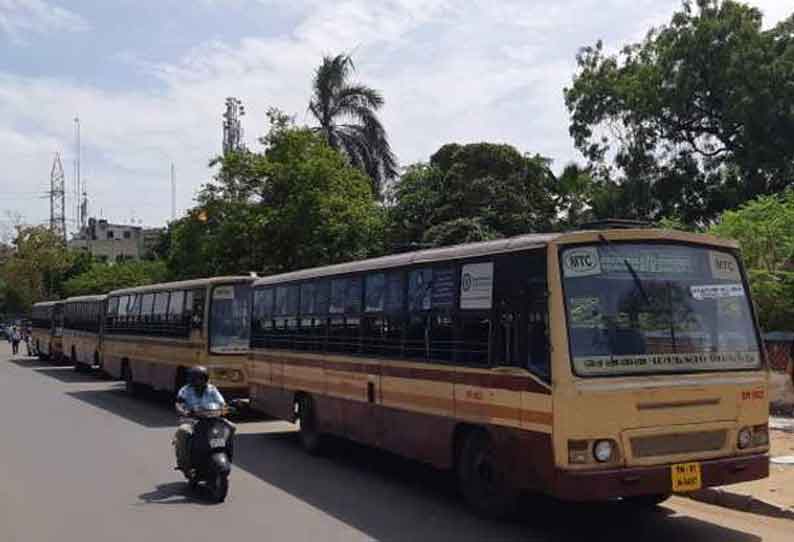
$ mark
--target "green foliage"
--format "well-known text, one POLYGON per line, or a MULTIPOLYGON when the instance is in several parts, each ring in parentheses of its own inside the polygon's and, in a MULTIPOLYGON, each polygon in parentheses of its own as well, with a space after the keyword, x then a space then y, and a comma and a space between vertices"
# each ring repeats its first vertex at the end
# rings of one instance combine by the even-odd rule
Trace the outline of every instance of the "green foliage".
POLYGON ((65 281, 63 288, 65 296, 104 294, 116 289, 146 285, 166 281, 168 273, 167 267, 163 261, 127 261, 120 263, 113 263, 95 262, 85 271, 65 281))
POLYGON ((769 196, 761 196, 733 211, 725 212, 721 217, 719 223, 711 228, 711 233, 723 237, 735 239, 739 241, 744 259, 747 267, 773 273, 780 271, 784 266, 791 263, 794 258, 794 190, 788 190, 781 194, 769 196))
POLYGON ((480 143, 464 145, 452 144, 443 146, 430 158, 430 163, 411 166, 395 185, 390 195, 388 243, 396 250, 429 244, 435 246, 474 240, 482 240, 550 229, 555 220, 556 213, 553 192, 555 186, 554 177, 549 168, 549 160, 537 155, 531 156, 523 155, 509 145, 480 143))
POLYGON ((761 328, 766 331, 794 331, 794 273, 787 271, 770 272, 762 269, 754 269, 749 271, 749 281, 761 328))
POLYGON ((380 92, 367 86, 349 81, 355 69, 350 55, 341 54, 334 57, 325 56, 315 73, 309 110, 319 124, 317 130, 331 147, 344 153, 353 165, 366 173, 370 178, 373 193, 379 198, 384 182, 397 176, 397 161, 391 150, 386 132, 376 114, 385 102, 380 92))
POLYGON ((578 148, 588 157, 601 187, 593 206, 594 215, 657 219, 661 216, 677 216, 687 224, 706 224, 720 213, 760 194, 774 193, 794 183, 794 86, 794 15, 768 31, 762 30, 759 10, 733 1, 700 0, 694 5, 687 1, 666 26, 651 30, 642 42, 625 46, 618 55, 606 54, 601 43, 582 49, 577 57, 578 71, 570 88, 565 89, 565 100, 571 115, 570 132, 578 148))
POLYGON ((4 290, 3 298, 6 305, 5 310, 9 312, 27 312, 33 303, 42 299, 55 299, 61 296, 61 286, 72 266, 81 264, 74 254, 66 250, 62 239, 45 226, 18 228, 17 236, 14 242, 16 250, 0 268, 0 276, 4 290))
POLYGON ((351 260, 382 251, 382 216, 374 201, 369 180, 360 170, 349 165, 344 156, 330 147, 323 138, 307 128, 296 128, 278 111, 270 111, 272 129, 261 141, 266 146, 263 152, 240 151, 218 159, 221 169, 215 181, 202 190, 197 207, 190 211, 187 217, 172 224, 169 268, 177 277, 194 277, 255 271, 272 273, 351 260))

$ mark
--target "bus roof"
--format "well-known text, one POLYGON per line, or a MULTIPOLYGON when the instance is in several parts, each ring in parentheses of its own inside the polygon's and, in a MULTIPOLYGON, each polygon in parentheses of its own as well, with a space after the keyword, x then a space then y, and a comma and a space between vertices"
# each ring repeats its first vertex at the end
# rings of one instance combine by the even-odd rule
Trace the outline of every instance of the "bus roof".
POLYGON ((308 279, 330 275, 336 275, 406 266, 410 265, 458 259, 544 247, 551 241, 559 237, 559 232, 550 234, 529 234, 505 239, 457 245, 411 252, 303 270, 265 277, 254 282, 256 286, 289 281, 308 279))
POLYGON ((188 289, 210 285, 232 283, 253 282, 255 277, 242 275, 244 276, 224 276, 173 282, 153 284, 144 286, 115 290, 109 293, 108 296, 147 292, 152 292, 177 289, 188 289))
POLYGON ((707 235, 670 230, 640 228, 625 229, 573 231, 564 233, 527 234, 498 240, 463 244, 411 252, 302 270, 265 277, 256 280, 253 286, 258 286, 323 277, 384 269, 497 254, 544 247, 553 242, 564 243, 589 242, 597 242, 600 235, 614 241, 627 240, 663 240, 710 244, 736 249, 739 245, 734 241, 707 235))
POLYGON ((48 301, 38 302, 34 304, 33 303, 33 307, 47 307, 54 306, 58 304, 63 304, 65 300, 56 300, 54 301, 48 301))
POLYGON ((67 298, 64 302, 66 304, 81 302, 90 302, 103 301, 108 297, 105 293, 100 295, 92 295, 76 296, 67 298))

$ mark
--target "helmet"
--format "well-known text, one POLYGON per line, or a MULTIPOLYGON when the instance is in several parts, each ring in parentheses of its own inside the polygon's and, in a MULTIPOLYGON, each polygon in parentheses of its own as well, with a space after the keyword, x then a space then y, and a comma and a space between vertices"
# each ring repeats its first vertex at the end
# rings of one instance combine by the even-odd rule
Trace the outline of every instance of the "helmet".
POLYGON ((209 380, 209 374, 207 368, 202 366, 196 366, 191 370, 190 375, 190 380, 191 384, 196 385, 201 385, 206 384, 209 380))

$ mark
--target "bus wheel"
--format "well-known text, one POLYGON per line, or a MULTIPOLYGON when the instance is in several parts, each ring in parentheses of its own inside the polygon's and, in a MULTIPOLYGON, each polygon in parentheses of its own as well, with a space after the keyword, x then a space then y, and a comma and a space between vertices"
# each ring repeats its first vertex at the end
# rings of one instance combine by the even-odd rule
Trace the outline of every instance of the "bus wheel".
POLYGON ((648 495, 643 495, 631 497, 624 497, 623 501, 633 505, 650 508, 658 505, 670 498, 671 494, 652 494, 648 495))
POLYGON ((318 432, 314 405, 310 396, 306 395, 301 395, 297 400, 297 413, 299 428, 299 433, 301 444, 305 451, 312 455, 316 455, 321 451, 322 435, 318 432))
POLYGON ((491 438, 487 432, 482 430, 475 430, 466 435, 457 460, 457 476, 461 491, 468 504, 480 515, 490 518, 502 518, 510 515, 514 510, 517 503, 518 491, 509 484, 498 464, 495 450, 491 438))
POLYGON ((122 369, 123 377, 125 384, 125 390, 129 395, 134 397, 139 394, 140 388, 138 384, 134 382, 132 372, 128 365, 124 365, 122 369))

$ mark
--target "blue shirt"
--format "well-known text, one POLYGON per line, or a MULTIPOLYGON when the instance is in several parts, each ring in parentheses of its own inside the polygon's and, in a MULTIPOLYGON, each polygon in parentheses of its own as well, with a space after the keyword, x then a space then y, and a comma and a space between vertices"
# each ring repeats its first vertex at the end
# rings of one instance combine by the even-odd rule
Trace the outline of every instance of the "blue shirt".
POLYGON ((208 383, 202 395, 198 395, 194 386, 189 384, 182 387, 177 394, 177 402, 181 402, 189 410, 200 409, 207 410, 211 403, 225 405, 225 401, 222 395, 214 385, 208 383))

